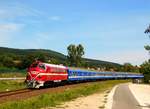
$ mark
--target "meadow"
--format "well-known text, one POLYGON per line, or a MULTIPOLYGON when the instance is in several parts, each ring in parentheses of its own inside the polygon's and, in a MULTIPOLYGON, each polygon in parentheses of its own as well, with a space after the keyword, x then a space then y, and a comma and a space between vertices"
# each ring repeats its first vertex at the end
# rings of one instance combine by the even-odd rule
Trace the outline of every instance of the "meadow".
MULTIPOLYGON (((0 80, 0 92, 7 91, 15 90, 19 89, 26 88, 26 86, 24 82, 26 80, 0 80)), ((27 72, 8 72, 4 71, 2 72, 1 70, 0 74, 0 78, 11 78, 24 77, 25 79, 26 73, 27 72)))
POLYGON ((26 84, 25 84, 24 80, 1 80, 0 83, 0 92, 9 91, 20 89, 26 88, 26 84))

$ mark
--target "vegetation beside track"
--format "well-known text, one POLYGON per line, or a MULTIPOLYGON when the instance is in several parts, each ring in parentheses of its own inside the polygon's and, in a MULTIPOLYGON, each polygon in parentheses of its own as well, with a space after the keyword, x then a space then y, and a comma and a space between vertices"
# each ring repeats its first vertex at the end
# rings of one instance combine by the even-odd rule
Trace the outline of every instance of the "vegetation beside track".
POLYGON ((15 72, 5 73, 7 72, 3 73, 0 73, 0 78, 7 78, 12 77, 10 78, 17 77, 26 77, 26 73, 15 72))
POLYGON ((110 80, 108 81, 92 82, 88 84, 83 85, 79 85, 79 87, 71 89, 67 89, 63 92, 59 93, 45 94, 43 94, 39 96, 33 97, 25 100, 19 101, 8 102, 3 104, 0 104, 0 109, 38 109, 46 107, 52 107, 64 102, 67 101, 74 99, 81 96, 86 96, 95 93, 99 92, 103 92, 107 90, 112 88, 115 85, 121 83, 129 82, 129 80, 110 80))
POLYGON ((1 80, 0 83, 0 92, 7 91, 15 90, 19 89, 26 88, 26 83, 25 85, 24 80, 1 80))

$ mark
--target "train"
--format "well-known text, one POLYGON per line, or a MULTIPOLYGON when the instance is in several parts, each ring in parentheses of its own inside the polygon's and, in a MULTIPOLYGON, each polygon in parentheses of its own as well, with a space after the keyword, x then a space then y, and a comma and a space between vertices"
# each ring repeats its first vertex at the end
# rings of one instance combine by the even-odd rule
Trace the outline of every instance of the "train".
POLYGON ((45 63, 38 61, 34 62, 33 62, 27 70, 27 74, 26 79, 27 87, 30 88, 39 88, 46 85, 47 84, 59 83, 64 82, 76 82, 89 81, 98 80, 115 79, 140 79, 144 77, 142 74, 137 73, 121 72, 103 71, 94 71, 79 69, 72 68, 61 65, 57 65, 53 64, 45 63))

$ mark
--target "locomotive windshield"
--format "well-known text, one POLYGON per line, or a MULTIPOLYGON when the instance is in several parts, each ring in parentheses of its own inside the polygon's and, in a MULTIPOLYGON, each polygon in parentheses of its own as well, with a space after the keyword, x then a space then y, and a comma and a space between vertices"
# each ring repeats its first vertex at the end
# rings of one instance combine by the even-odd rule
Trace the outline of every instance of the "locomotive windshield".
POLYGON ((40 64, 37 66, 41 69, 45 70, 45 65, 44 64, 40 64))
POLYGON ((32 68, 36 68, 37 67, 43 70, 47 69, 46 68, 44 64, 37 62, 33 63, 30 67, 32 68))

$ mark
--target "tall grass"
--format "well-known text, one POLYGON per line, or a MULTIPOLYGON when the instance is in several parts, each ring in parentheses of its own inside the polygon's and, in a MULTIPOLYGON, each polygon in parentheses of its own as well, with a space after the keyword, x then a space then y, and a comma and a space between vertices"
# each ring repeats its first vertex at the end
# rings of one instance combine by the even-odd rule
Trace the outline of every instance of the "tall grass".
POLYGON ((0 78, 7 78, 12 77, 10 78, 17 77, 25 77, 26 76, 26 72, 7 72, 3 73, 0 73, 0 78))
POLYGON ((0 83, 0 92, 3 91, 7 91, 5 90, 9 91, 12 90, 21 89, 26 87, 26 83, 25 85, 24 80, 1 80, 0 83))
POLYGON ((21 70, 16 68, 12 68, 0 67, 0 73, 15 72, 26 72, 26 70, 25 69, 21 70))
POLYGON ((34 97, 24 100, 20 101, 16 101, 5 103, 0 105, 0 109, 39 109, 45 107, 47 107, 56 106, 56 105, 61 103, 67 101, 74 99, 81 96, 85 96, 98 92, 102 92, 111 88, 115 85, 120 83, 124 83, 129 81, 123 80, 109 80, 111 81, 106 81, 86 84, 84 85, 80 85, 79 87, 71 89, 67 89, 63 92, 59 93, 43 94, 39 96, 34 97))

